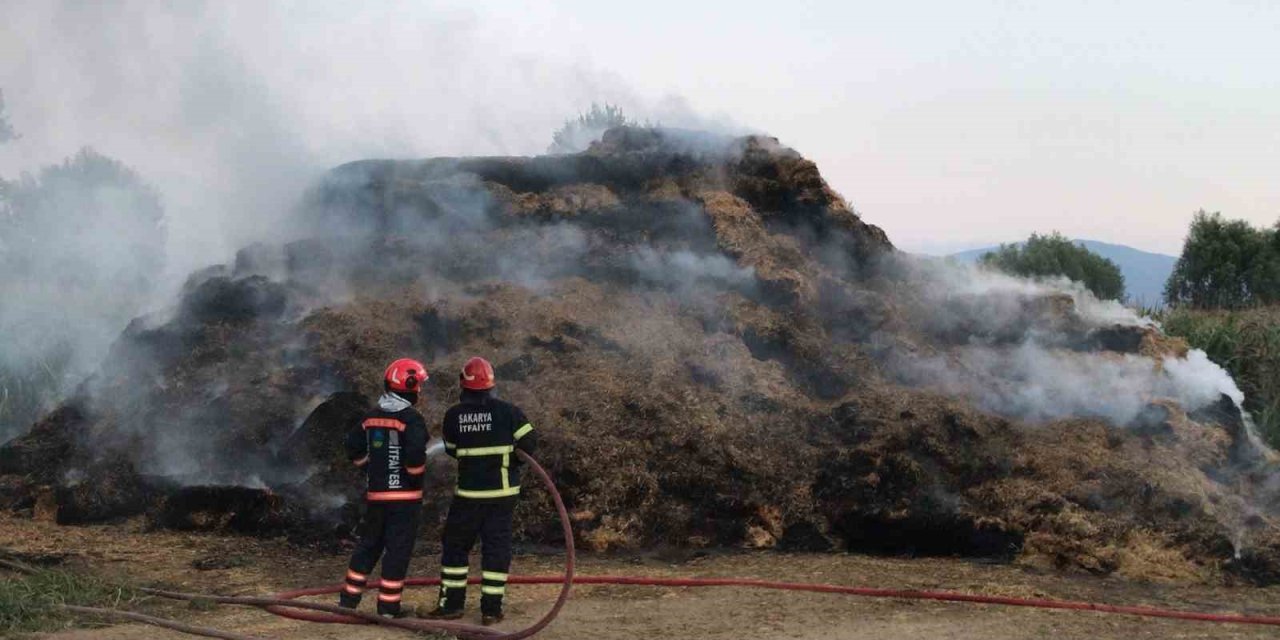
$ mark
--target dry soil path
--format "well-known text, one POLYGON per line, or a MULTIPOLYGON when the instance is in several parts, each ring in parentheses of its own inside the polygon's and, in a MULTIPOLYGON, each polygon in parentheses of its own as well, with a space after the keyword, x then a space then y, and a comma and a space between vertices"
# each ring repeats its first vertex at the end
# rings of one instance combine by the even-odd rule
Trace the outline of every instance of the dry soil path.
MULTIPOLYGON (((1049 638, 1077 639, 1277 638, 1280 628, 1167 621, 1101 614, 777 592, 731 588, 695 589, 583 586, 542 640, 688 638, 713 639, 956 639, 1049 638)), ((800 555, 753 553, 689 558, 587 557, 580 562, 582 574, 641 574, 671 576, 733 576, 904 588, 939 588, 1022 596, 1050 597, 1276 615, 1280 614, 1280 588, 1145 584, 1127 580, 1038 572, 1015 566, 983 564, 951 559, 902 559, 844 555, 800 555)), ((0 519, 0 545, 35 557, 63 557, 65 562, 189 590, 235 594, 268 594, 289 588, 337 582, 345 557, 305 552, 276 541, 144 531, 140 524, 62 528, 46 523, 4 517, 0 519), (192 567, 197 563, 229 566, 201 571, 192 567)), ((410 636, 384 629, 292 622, 252 609, 222 608, 204 613, 173 605, 162 613, 198 623, 280 640, 333 639, 356 640, 410 636)), ((165 640, 189 637, 138 624, 46 634, 50 640, 165 640)), ((555 597, 555 587, 512 586, 507 626, 516 629, 539 615, 555 597)), ((515 572, 548 573, 557 571, 556 557, 526 556, 518 558, 515 572)), ((434 573, 437 565, 427 550, 413 565, 414 574, 434 573)), ((426 602, 432 594, 416 589, 407 598, 410 603, 426 602)))

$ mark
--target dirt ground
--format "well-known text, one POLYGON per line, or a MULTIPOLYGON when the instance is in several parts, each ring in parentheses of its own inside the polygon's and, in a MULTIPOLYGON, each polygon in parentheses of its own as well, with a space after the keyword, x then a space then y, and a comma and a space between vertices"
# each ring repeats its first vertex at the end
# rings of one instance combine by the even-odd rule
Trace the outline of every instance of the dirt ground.
MULTIPOLYGON (((983 639, 1045 637, 1090 639, 1275 638, 1277 628, 1160 620, 1103 614, 727 588, 685 589, 580 585, 559 619, 540 637, 546 640, 599 638, 818 639, 983 639)), ((956 559, 908 559, 829 554, 731 553, 701 556, 674 553, 580 558, 580 573, 702 577, 752 577, 794 581, 904 588, 927 588, 1274 615, 1280 614, 1280 588, 1145 584, 1120 579, 1038 572, 1020 566, 987 564, 956 559)), ((296 587, 337 583, 346 557, 306 552, 276 540, 144 531, 141 523, 72 527, 0 516, 0 545, 32 561, 92 568, 105 574, 128 576, 135 582, 224 594, 268 594, 296 587), (212 564, 227 568, 197 570, 212 564)), ((205 612, 166 603, 158 614, 273 639, 382 639, 399 632, 365 627, 316 625, 285 620, 254 609, 224 607, 205 612)), ((554 586, 514 586, 510 588, 507 628, 518 629, 539 616, 556 596, 554 586)), ((130 624, 44 635, 51 640, 165 640, 189 637, 141 625, 130 624)), ((514 573, 557 573, 560 558, 550 555, 520 555, 514 573)), ((429 548, 422 550, 411 573, 432 575, 438 565, 429 548)), ((406 599, 412 605, 430 600, 430 591, 410 590, 406 599)))

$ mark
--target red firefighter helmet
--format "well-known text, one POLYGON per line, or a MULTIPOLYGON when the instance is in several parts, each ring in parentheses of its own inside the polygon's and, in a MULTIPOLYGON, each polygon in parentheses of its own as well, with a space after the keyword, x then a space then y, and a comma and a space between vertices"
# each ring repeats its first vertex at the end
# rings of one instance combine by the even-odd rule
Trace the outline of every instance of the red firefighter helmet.
POLYGON ((429 377, 426 367, 419 362, 409 358, 402 358, 396 360, 389 365, 384 374, 384 379, 388 389, 394 392, 418 393, 422 385, 429 377))
POLYGON ((465 364, 460 375, 461 386, 466 389, 478 391, 492 389, 495 385, 495 378, 492 365, 485 358, 472 357, 465 364))

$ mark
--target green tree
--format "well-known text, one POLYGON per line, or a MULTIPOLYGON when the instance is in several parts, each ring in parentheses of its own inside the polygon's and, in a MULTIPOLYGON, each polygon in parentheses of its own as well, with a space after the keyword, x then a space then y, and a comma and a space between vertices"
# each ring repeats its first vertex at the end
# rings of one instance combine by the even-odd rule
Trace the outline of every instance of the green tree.
POLYGON ((117 161, 86 148, 63 163, 42 168, 39 173, 0 183, 0 302, 0 347, 0 441, 26 427, 57 400, 65 388, 94 368, 109 344, 148 301, 163 266, 165 232, 160 198, 135 171, 117 161))
POLYGON ((1080 282, 1100 299, 1122 299, 1125 291, 1125 282, 1119 268, 1114 262, 1070 241, 1059 233, 1055 232, 1049 235, 1032 234, 1028 241, 1022 244, 1002 244, 998 250, 984 254, 979 260, 982 264, 1014 275, 1037 278, 1061 276, 1080 282))
POLYGON ((563 126, 553 133, 553 141, 547 152, 552 154, 575 153, 585 150, 593 141, 598 140, 602 133, 611 128, 621 126, 637 126, 637 122, 626 117, 619 107, 606 103, 603 107, 593 102, 589 111, 581 114, 576 118, 566 120, 563 126))
POLYGON ((1204 309, 1211 308, 1235 309, 1280 302, 1280 232, 1275 229, 1259 229, 1242 220, 1226 220, 1217 212, 1211 214, 1201 210, 1195 214, 1180 256, 1165 287, 1165 299, 1170 304, 1204 309))
POLYGON ((0 143, 8 142, 19 137, 6 117, 3 92, 0 90, 0 143))
POLYGON ((0 222, 0 246, 7 248, 2 257, 7 281, 17 277, 38 279, 44 274, 55 274, 72 282, 94 282, 104 278, 121 280, 111 282, 115 296, 149 288, 162 264, 164 238, 163 209, 158 194, 132 169, 118 161, 86 148, 60 164, 43 167, 37 175, 26 174, 4 186, 9 213, 0 222), (94 268, 93 263, 104 261, 110 269, 94 268))

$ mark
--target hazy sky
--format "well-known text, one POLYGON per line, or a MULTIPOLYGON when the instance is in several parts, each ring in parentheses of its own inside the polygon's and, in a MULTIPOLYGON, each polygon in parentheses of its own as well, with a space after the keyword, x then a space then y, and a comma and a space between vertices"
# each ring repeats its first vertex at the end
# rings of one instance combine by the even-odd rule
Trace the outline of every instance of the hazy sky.
POLYGON ((160 186, 170 210, 174 252, 209 260, 269 228, 275 212, 322 167, 370 155, 539 153, 560 121, 595 100, 615 102, 637 115, 676 125, 766 131, 815 160, 834 187, 905 250, 943 253, 1049 230, 1176 254, 1192 212, 1201 207, 1269 226, 1280 213, 1280 2, 1097 2, 688 2, 365 3, 330 2, 100 3, 6 0, 0 3, 0 83, 21 141, 0 147, 0 176, 56 160, 89 144, 138 168, 160 186))
POLYGON ((644 95, 678 94, 708 113, 725 113, 740 122, 772 133, 817 161, 830 182, 906 250, 932 250, 1014 238, 1055 228, 1069 234, 1176 253, 1193 210, 1202 207, 1268 225, 1280 218, 1280 2, 1193 2, 1130 0, 1123 2, 760 2, 724 4, 661 1, 624 16, 608 2, 577 2, 556 8, 536 7, 504 19, 529 25, 512 31, 519 46, 533 51, 549 15, 557 43, 547 54, 619 73, 644 95))

